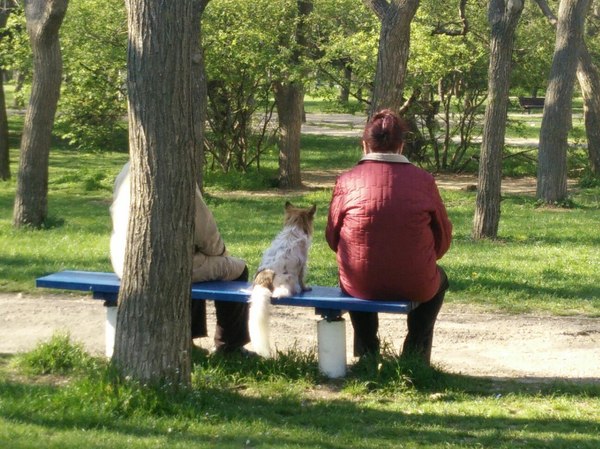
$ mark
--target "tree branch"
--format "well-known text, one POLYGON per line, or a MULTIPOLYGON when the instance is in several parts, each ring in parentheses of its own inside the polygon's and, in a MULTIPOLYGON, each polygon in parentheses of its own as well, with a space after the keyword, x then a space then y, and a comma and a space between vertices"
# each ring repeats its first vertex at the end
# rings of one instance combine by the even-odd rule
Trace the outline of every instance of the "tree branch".
POLYGON ((389 8, 389 4, 387 0, 363 0, 363 3, 374 12, 381 21, 385 16, 389 8))
POLYGON ((542 12, 546 17, 552 25, 556 27, 557 23, 557 18, 552 11, 549 6, 546 0, 534 0, 534 1, 540 8, 542 12))
POLYGON ((435 35, 442 34, 450 36, 463 36, 467 34, 469 30, 469 25, 468 20, 466 14, 466 5, 468 0, 460 0, 459 5, 459 22, 438 23, 434 29, 432 30, 431 35, 435 35), (448 27, 452 25, 452 28, 448 27))

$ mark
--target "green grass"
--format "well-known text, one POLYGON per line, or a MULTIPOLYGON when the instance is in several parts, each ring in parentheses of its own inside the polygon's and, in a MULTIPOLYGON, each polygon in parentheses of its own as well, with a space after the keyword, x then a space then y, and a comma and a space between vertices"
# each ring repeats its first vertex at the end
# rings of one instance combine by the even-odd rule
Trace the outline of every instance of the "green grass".
MULTIPOLYGON (((540 208, 532 197, 508 195, 503 199, 498 241, 475 242, 470 238, 475 198, 475 193, 463 191, 442 191, 454 227, 454 241, 451 249, 441 262, 450 275, 452 287, 447 297, 448 302, 471 304, 511 312, 538 312, 600 316, 600 241, 596 232, 600 207, 600 187, 573 190, 572 208, 540 208)), ((110 271, 108 247, 111 226, 109 212, 112 182, 128 155, 121 153, 87 153, 60 149, 51 153, 49 205, 50 217, 44 230, 14 229, 11 224, 15 179, 0 185, 0 291, 39 293, 34 286, 35 277, 64 269, 110 271)), ((335 257, 323 238, 331 189, 302 191, 286 195, 231 194, 226 175, 207 178, 207 202, 213 211, 230 251, 247 260, 251 271, 256 269, 261 253, 281 227, 285 199, 302 205, 317 204, 318 208, 307 283, 317 285, 337 285, 335 257)), ((343 168, 353 165, 358 151, 353 139, 308 136, 303 140, 305 151, 303 160, 304 170, 343 168)), ((260 178, 250 174, 247 183, 255 183, 254 189, 262 190, 260 178)), ((17 153, 12 151, 13 174, 16 170, 17 153)))
MULTIPOLYGON (((77 364, 70 370, 49 371, 46 375, 32 375, 22 369, 26 364, 17 357, 0 357, 0 446, 10 449, 45 448, 230 448, 478 448, 596 448, 600 442, 600 389, 599 385, 562 383, 538 384, 484 379, 448 374, 388 355, 369 363, 357 364, 345 379, 332 381, 319 376, 314 355, 291 351, 271 360, 228 358, 194 353, 193 380, 190 390, 162 386, 150 387, 117 378, 105 362, 77 364)), ((53 352, 57 366, 64 366, 65 354, 77 353, 77 343, 61 340, 62 350, 53 352)), ((37 347, 37 354, 24 356, 35 366, 37 358, 48 359, 37 347)))

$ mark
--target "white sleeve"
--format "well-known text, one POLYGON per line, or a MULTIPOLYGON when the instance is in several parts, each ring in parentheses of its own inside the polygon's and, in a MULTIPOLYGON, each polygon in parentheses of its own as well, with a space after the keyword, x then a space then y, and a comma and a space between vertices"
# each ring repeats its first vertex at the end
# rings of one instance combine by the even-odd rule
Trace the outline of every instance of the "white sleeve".
POLYGON ((110 212, 112 220, 112 232, 110 242, 110 257, 114 271, 120 279, 123 274, 123 270, 129 217, 130 199, 130 180, 129 169, 130 163, 127 162, 117 177, 115 181, 113 193, 113 202, 110 208, 110 212))

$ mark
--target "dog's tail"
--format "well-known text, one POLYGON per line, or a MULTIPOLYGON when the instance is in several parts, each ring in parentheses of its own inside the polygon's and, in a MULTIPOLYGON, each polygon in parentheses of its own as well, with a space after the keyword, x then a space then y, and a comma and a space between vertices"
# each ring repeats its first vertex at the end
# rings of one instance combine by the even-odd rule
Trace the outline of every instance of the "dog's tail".
POLYGON ((250 298, 249 323, 249 332, 253 348, 258 355, 265 357, 270 357, 271 353, 270 342, 270 320, 271 298, 273 286, 274 271, 266 269, 258 273, 254 281, 253 289, 250 298))

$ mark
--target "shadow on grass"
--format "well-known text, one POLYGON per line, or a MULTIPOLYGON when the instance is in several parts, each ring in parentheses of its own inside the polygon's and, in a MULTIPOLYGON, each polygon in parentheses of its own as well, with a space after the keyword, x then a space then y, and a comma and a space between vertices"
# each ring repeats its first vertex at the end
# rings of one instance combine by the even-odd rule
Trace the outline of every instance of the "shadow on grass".
MULTIPOLYGON (((503 404, 505 394, 518 394, 535 401, 555 398, 559 394, 585 397, 599 392, 579 388, 568 394, 555 389, 541 390, 515 383, 501 391, 488 380, 446 374, 433 370, 432 375, 440 385, 417 387, 417 394, 426 393, 415 398, 415 391, 385 396, 306 395, 302 394, 246 392, 244 383, 257 376, 255 372, 291 362, 274 360, 270 361, 198 356, 195 361, 214 371, 209 375, 238 376, 235 384, 204 385, 176 393, 144 389, 137 391, 98 380, 74 380, 62 385, 9 380, 0 374, 0 419, 15 426, 31 426, 40 436, 79 433, 92 442, 96 433, 110 434, 114 445, 105 447, 118 447, 133 438, 158 440, 159 444, 174 444, 178 447, 235 447, 370 448, 397 447, 400 441, 407 447, 540 447, 554 449, 570 447, 595 448, 600 444, 597 421, 581 413, 581 418, 557 418, 554 413, 542 413, 551 406, 542 404, 539 412, 525 413, 505 411, 516 405, 503 404)), ((300 365, 296 357, 293 364, 299 369, 290 378, 315 377, 315 367, 309 356, 300 365)), ((19 432, 21 447, 35 447, 35 437, 29 432, 19 432)), ((82 440, 63 437, 62 448, 78 447, 82 440)), ((336 389, 349 380, 331 382, 320 378, 321 386, 336 389)), ((398 362, 383 360, 384 365, 398 362)), ((253 388, 260 390, 260 383, 253 388)))
MULTIPOLYGON (((452 281, 452 291, 457 294, 463 291, 470 291, 473 287, 473 280, 469 277, 469 273, 477 273, 477 288, 480 293, 486 293, 491 296, 496 295, 500 292, 509 292, 511 298, 526 298, 547 297, 571 299, 594 305, 596 300, 600 295, 600 288, 593 280, 585 276, 569 273, 568 282, 564 279, 566 275, 557 269, 548 268, 541 271, 538 279, 533 279, 521 276, 515 276, 514 270, 497 268, 475 264, 462 264, 458 266, 448 267, 449 276, 452 281)), ((509 299, 508 294, 505 299, 509 299)))

